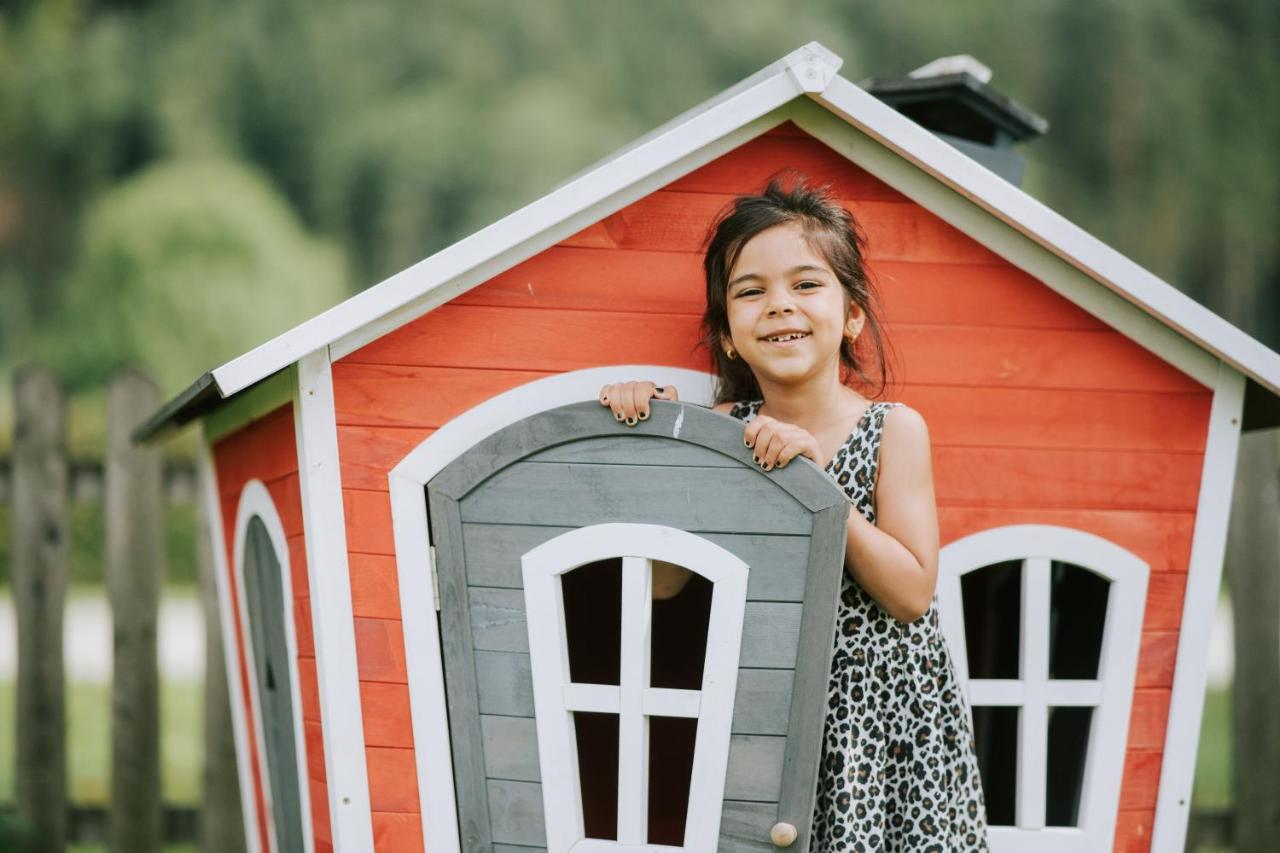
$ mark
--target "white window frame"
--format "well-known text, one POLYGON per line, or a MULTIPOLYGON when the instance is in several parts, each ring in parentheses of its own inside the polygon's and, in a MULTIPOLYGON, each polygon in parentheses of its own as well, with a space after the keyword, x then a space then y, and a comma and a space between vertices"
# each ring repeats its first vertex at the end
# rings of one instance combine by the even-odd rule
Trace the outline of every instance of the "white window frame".
MULTIPOLYGON (((309 781, 306 762, 306 740, 303 726, 297 657, 297 643, 293 607, 292 579, 287 540, 279 514, 265 484, 260 479, 250 479, 243 487, 237 509, 234 540, 233 565, 239 616, 240 644, 245 657, 256 744, 256 753, 267 821, 269 852, 275 853, 277 844, 274 807, 268 767, 260 700, 257 683, 255 655, 251 640, 253 635, 249 621, 244 572, 244 553, 250 521, 256 517, 261 520, 267 532, 280 568, 283 603, 282 614, 287 649, 289 686, 292 694, 294 746, 304 850, 310 853, 315 850, 311 817, 309 781)), ((257 837, 256 822, 253 837, 257 837)))
POLYGON ((748 566, 727 550, 688 532, 661 525, 610 523, 575 529, 538 546, 522 556, 523 578, 548 852, 553 853, 604 853, 626 849, 637 853, 680 850, 712 853, 717 849, 747 587, 748 566), (649 687, 653 559, 685 566, 713 583, 702 684, 700 691, 649 687), (619 687, 571 682, 560 576, 586 563, 621 557, 622 565, 621 661, 619 687), (697 718, 697 730, 683 847, 647 844, 648 716, 697 718), (573 713, 577 711, 619 714, 619 765, 617 841, 585 839, 573 713), (649 606, 627 606, 639 600, 649 606))
POLYGON ((1046 853, 1070 853, 1110 849, 1114 836, 1150 566, 1133 553, 1092 533, 1053 525, 1014 525, 982 531, 951 543, 940 551, 938 594, 941 621, 959 679, 971 706, 1010 706, 1020 708, 1016 784, 1016 827, 990 827, 991 849, 997 853, 1034 849, 1046 853), (970 679, 960 580, 965 574, 1000 562, 1022 561, 1018 679, 970 679), (1059 560, 1089 570, 1110 582, 1097 680, 1051 680, 1048 676, 1049 658, 1050 562, 1059 560), (1066 706, 1096 708, 1090 727, 1078 827, 1045 827, 1048 726, 1048 708, 1066 706))

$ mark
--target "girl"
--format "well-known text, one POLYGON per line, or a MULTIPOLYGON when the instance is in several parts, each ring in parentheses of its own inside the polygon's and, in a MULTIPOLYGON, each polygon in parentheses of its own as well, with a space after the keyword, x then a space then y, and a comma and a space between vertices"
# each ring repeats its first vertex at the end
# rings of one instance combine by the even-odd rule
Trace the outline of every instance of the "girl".
MULTIPOLYGON (((851 377, 870 385, 857 339, 868 331, 879 366, 880 394, 886 379, 883 339, 863 261, 865 241, 851 215, 822 191, 800 182, 788 191, 775 179, 760 196, 742 196, 716 224, 704 259, 707 293, 702 335, 719 379, 715 409, 745 421, 744 442, 763 471, 785 466, 797 456, 807 456, 840 484, 855 507, 848 520, 846 552, 813 829, 811 851, 979 851, 987 849, 985 809, 967 711, 940 629, 934 601, 939 542, 927 426, 919 413, 903 404, 866 400, 844 383, 851 377)), ((631 381, 603 388, 599 400, 629 426, 649 417, 649 398, 678 400, 676 388, 631 381)), ((678 593, 681 569, 664 566, 655 576, 655 596, 678 593)))

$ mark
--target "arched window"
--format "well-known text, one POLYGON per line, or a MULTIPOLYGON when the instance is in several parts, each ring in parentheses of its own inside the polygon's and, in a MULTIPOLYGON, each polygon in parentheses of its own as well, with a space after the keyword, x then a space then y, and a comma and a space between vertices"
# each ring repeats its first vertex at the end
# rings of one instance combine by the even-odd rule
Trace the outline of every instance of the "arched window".
POLYGON ((993 851, 1084 851, 1109 849, 1114 833, 1149 569, 1144 561, 1116 545, 1090 533, 1054 526, 1018 525, 984 531, 949 544, 940 553, 938 596, 943 628, 972 710, 975 740, 986 798, 993 851))
POLYGON ((273 853, 302 853, 312 850, 310 823, 303 818, 309 812, 296 661, 297 655, 287 543, 283 527, 265 484, 253 479, 243 489, 236 520, 235 568, 242 636, 246 639, 245 656, 250 672, 250 699, 257 738, 259 766, 263 769, 263 792, 273 853))
MULTIPOLYGON (((644 524, 609 523, 574 529, 527 552, 522 560, 538 744, 545 806, 547 850, 583 853, 663 844, 662 850, 710 850, 717 847, 748 576, 746 564, 716 544, 675 528, 644 524), (666 646, 652 600, 654 561, 682 566, 694 573, 690 600, 709 598, 709 608, 701 618, 684 619, 685 666, 658 665, 666 646), (684 826, 662 827, 650 822, 650 800, 669 796, 673 789, 685 798, 674 811, 685 816, 684 826), (594 628, 616 619, 616 638, 594 629, 590 634, 605 653, 585 656, 576 651, 575 628, 585 618, 597 618, 594 628), (598 614, 582 614, 583 591, 594 586, 598 614), (599 594, 613 582, 613 594, 599 594)), ((671 814, 671 803, 655 812, 671 814)))

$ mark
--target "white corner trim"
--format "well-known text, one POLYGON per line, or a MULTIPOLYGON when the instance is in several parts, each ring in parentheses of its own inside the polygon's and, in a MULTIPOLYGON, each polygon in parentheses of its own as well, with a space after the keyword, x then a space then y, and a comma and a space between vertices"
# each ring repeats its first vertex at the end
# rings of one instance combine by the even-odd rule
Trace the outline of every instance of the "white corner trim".
POLYGON ((298 380, 294 410, 305 539, 329 805, 334 849, 345 851, 373 851, 373 834, 358 674, 331 367, 326 348, 303 356, 298 364, 298 380))
POLYGON ((705 851, 714 849, 719 835, 749 569, 744 561, 712 542, 677 528, 651 524, 605 523, 571 530, 533 548, 521 557, 547 844, 549 853, 567 853, 584 839, 573 714, 601 704, 595 700, 584 706, 573 702, 560 576, 586 563, 621 557, 622 568, 621 662, 618 687, 590 685, 584 693, 606 694, 617 703, 619 720, 617 843, 612 850, 646 845, 649 744, 647 706, 662 703, 698 718, 684 844, 669 850, 705 851), (652 579, 653 559, 685 566, 713 583, 703 678, 699 691, 677 691, 649 688, 652 579), (643 606, 626 606, 626 602, 643 602, 643 606))
MULTIPOLYGON (((1114 328, 1210 389, 1216 381, 1218 358, 1168 326, 1118 292, 1099 286, 1097 281, 1018 227, 993 216, 971 196, 962 193, 941 179, 815 103, 798 102, 792 106, 792 119, 797 125, 862 168, 1044 284, 1068 300, 1114 328)), ((968 172, 983 168, 944 144, 935 140, 939 146, 968 164, 968 172)), ((991 175, 993 181, 1007 185, 1003 179, 991 175)))
POLYGON ((260 835, 256 817, 256 802, 251 771, 244 697, 241 688, 238 653, 244 641, 233 618, 229 585, 230 572, 228 564, 223 520, 217 485, 217 476, 211 446, 202 434, 198 456, 198 463, 209 534, 222 634, 225 665, 233 734, 236 749, 241 808, 247 853, 261 853, 260 835))
POLYGON ((822 93, 810 96, 872 139, 962 195, 1127 300, 1134 303, 1179 334, 1214 353, 1274 392, 1280 395, 1280 355, 1032 197, 963 154, 933 134, 844 78, 838 76, 822 93))
POLYGON ((406 455, 388 474, 417 773, 425 846, 428 851, 456 852, 460 846, 438 622, 433 602, 425 487, 433 476, 480 441, 519 420, 562 405, 594 398, 606 384, 633 379, 649 379, 663 385, 676 385, 682 400, 709 406, 713 399, 713 377, 693 370, 654 365, 619 365, 573 371, 546 377, 506 391, 453 418, 406 455))
POLYGON ((1211 408, 1184 601, 1153 830, 1152 849, 1158 851, 1184 849, 1205 694, 1210 632, 1221 581, 1241 426, 1245 378, 1235 367, 1222 362, 1211 408))
MULTIPOLYGON (((255 516, 262 521, 271 542, 281 575, 282 603, 289 683, 294 733, 294 760, 299 790, 300 819, 305 851, 314 851, 308 775, 297 662, 297 646, 287 537, 275 505, 265 484, 256 478, 245 483, 239 500, 234 530, 233 560, 240 617, 241 637, 252 638, 244 571, 244 551, 249 523, 255 516)), ((257 741, 257 758, 263 779, 264 801, 267 813, 268 837, 273 851, 276 846, 276 819, 265 740, 265 729, 257 683, 256 654, 252 642, 246 642, 244 652, 249 672, 249 685, 256 730, 259 734, 257 741)))
POLYGON ((843 62, 842 58, 834 54, 819 43, 814 41, 786 57, 787 69, 799 88, 806 93, 819 93, 824 91, 837 74, 843 62))
POLYGON ((972 704, 985 705, 984 699, 999 699, 991 704, 1014 704, 1021 707, 1018 762, 1017 827, 992 827, 990 835, 993 852, 1008 853, 1029 849, 1048 849, 1046 838, 1052 836, 1054 850, 1091 851, 1109 849, 1115 833, 1150 566, 1133 553, 1091 532, 1050 525, 1013 525, 980 531, 950 543, 940 550, 938 587, 939 613, 959 681, 972 704), (1019 680, 970 680, 962 604, 961 577, 989 565, 1015 560, 1023 562, 1019 680), (1073 682, 1049 680, 1049 570, 1054 559, 1080 566, 1110 581, 1097 682, 1073 682), (1069 704, 1098 708, 1090 730, 1078 829, 1045 827, 1045 792, 1048 707, 1069 704))

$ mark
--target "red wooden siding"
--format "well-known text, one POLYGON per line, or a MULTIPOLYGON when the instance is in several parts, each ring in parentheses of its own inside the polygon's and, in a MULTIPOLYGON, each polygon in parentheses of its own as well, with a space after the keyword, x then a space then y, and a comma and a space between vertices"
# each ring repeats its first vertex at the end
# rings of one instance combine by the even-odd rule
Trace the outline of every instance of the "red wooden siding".
POLYGON ((310 786, 311 820, 317 853, 333 850, 327 795, 321 721, 302 514, 302 507, 292 406, 288 404, 214 444, 213 453, 223 523, 236 642, 245 717, 249 736, 252 776, 264 851, 269 848, 263 803, 264 768, 259 766, 257 741, 260 735, 255 729, 249 690, 250 675, 244 652, 245 639, 240 633, 239 593, 236 588, 234 543, 236 514, 242 489, 247 481, 257 478, 265 484, 281 520, 287 542, 298 658, 297 662, 306 759, 310 786))
POLYGON ((712 219, 738 194, 757 191, 772 172, 789 165, 832 185, 869 234, 869 265, 884 303, 897 381, 884 395, 916 407, 930 423, 943 543, 992 526, 1025 523, 1060 524, 1096 533, 1135 552, 1153 567, 1117 834, 1118 850, 1148 850, 1210 403, 1211 392, 790 124, 754 140, 342 359, 333 371, 360 669, 378 850, 415 849, 418 839, 417 797, 405 789, 414 772, 402 640, 394 600, 393 547, 386 473, 410 450, 451 418, 505 390, 556 372, 620 363, 651 363, 706 370, 707 358, 695 348, 703 297, 700 249, 712 219))

